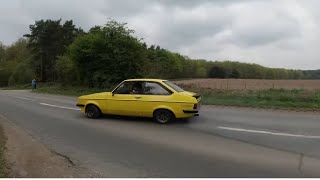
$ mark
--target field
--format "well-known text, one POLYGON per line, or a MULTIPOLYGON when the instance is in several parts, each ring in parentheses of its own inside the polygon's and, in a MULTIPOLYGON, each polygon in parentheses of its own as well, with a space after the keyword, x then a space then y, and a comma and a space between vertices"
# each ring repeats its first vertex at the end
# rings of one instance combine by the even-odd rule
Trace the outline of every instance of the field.
POLYGON ((195 86, 201 88, 209 89, 230 90, 254 90, 277 89, 282 89, 291 90, 295 89, 314 90, 320 90, 320 80, 273 80, 253 79, 192 79, 188 80, 182 80, 174 81, 178 84, 180 84, 183 86, 195 86))
POLYGON ((194 79, 192 80, 185 80, 173 81, 182 87, 186 90, 197 92, 202 94, 204 104, 218 105, 239 106, 271 108, 283 108, 306 109, 320 111, 320 80, 265 80, 221 79, 194 79))

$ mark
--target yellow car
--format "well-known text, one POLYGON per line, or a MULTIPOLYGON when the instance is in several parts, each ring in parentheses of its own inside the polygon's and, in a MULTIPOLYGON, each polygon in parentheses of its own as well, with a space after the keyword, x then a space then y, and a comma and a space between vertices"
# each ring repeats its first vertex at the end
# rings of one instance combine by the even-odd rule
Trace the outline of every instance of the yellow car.
POLYGON ((130 79, 122 82, 111 92, 105 92, 81 96, 78 99, 77 106, 81 108, 81 111, 85 113, 88 118, 98 118, 101 114, 120 115, 127 116, 152 117, 158 122, 164 124, 176 118, 189 118, 198 115, 201 97, 196 93, 185 91, 181 88, 170 81, 158 79, 130 79))

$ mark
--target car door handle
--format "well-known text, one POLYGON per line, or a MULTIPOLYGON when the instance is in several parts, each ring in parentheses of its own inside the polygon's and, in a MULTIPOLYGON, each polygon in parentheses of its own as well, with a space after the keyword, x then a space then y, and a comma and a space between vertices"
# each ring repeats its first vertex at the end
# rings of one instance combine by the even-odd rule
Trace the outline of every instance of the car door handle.
POLYGON ((134 97, 137 99, 138 99, 142 98, 139 96, 134 97))

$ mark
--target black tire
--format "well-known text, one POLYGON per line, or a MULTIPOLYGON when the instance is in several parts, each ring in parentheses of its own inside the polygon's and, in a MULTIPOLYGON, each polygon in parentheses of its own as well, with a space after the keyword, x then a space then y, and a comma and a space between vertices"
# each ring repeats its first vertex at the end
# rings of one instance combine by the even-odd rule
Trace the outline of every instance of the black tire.
POLYGON ((86 112, 85 112, 87 117, 89 118, 96 119, 100 117, 101 116, 101 112, 99 108, 97 106, 93 105, 88 105, 86 108, 86 112))
POLYGON ((158 109, 160 110, 156 110, 153 114, 153 116, 154 120, 161 124, 165 124, 170 122, 171 121, 175 119, 175 118, 174 114, 170 111, 165 109, 158 109))

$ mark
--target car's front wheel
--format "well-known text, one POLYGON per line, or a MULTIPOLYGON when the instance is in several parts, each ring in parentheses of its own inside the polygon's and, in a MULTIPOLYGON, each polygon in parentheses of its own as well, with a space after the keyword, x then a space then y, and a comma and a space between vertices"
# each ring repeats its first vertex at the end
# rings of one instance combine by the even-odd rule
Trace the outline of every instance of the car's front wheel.
POLYGON ((153 115, 154 120, 161 124, 165 124, 171 121, 175 118, 174 114, 170 111, 165 109, 158 109, 160 110, 156 110, 153 115))
POLYGON ((101 116, 101 112, 100 110, 97 106, 93 105, 88 105, 86 108, 86 116, 89 118, 96 119, 100 117, 101 116))

